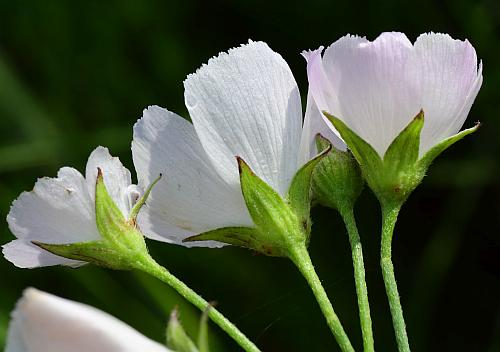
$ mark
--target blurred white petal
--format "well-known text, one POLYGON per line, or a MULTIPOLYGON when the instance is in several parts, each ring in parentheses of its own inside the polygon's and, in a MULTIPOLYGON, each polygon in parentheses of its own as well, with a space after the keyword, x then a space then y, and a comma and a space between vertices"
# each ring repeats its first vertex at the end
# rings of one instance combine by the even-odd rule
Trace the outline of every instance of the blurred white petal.
POLYGON ((135 352, 139 351, 158 352, 164 352, 168 349, 144 336, 126 324, 111 316, 99 310, 89 306, 61 298, 33 289, 27 289, 12 314, 12 318, 9 328, 5 352, 87 352, 91 351, 100 352, 135 352))

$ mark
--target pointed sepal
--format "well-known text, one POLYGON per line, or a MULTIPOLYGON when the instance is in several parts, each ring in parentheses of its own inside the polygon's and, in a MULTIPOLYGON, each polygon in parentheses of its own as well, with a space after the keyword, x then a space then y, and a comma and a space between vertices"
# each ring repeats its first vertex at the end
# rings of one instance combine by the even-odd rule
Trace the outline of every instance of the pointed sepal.
POLYGON ((259 234, 259 240, 263 240, 271 246, 270 251, 273 255, 284 256, 288 256, 289 247, 292 242, 297 242, 306 243, 307 237, 299 218, 285 200, 273 189, 265 182, 254 173, 244 160, 238 157, 237 159, 239 168, 241 188, 242 192, 247 208, 259 234))
POLYGON ((415 117, 399 134, 390 145, 384 155, 383 161, 387 171, 394 173, 396 173, 404 169, 410 168, 417 162, 419 155, 420 136, 424 123, 424 113, 422 109, 415 117))
POLYGON ((154 186, 159 182, 162 177, 162 176, 161 172, 159 175, 151 184, 146 190, 143 195, 136 203, 132 209, 129 216, 129 221, 135 223, 139 212, 146 202, 154 186))
MULTIPOLYGON (((314 200, 323 205, 340 211, 344 209, 352 209, 363 188, 364 183, 359 166, 352 154, 349 150, 343 151, 332 148, 316 167, 313 174, 312 183, 312 191, 314 200)), ((331 143, 319 133, 316 137, 316 145, 318 150, 325 150, 331 143)))
POLYGON ((166 344, 168 348, 174 351, 179 352, 199 352, 198 348, 188 335, 179 320, 178 313, 177 309, 174 309, 171 314, 167 327, 166 334, 166 344))
POLYGON ((247 248, 271 256, 283 256, 282 251, 277 251, 272 242, 267 241, 266 237, 261 236, 256 228, 244 227, 225 227, 209 231, 184 239, 183 242, 208 241, 216 241, 227 244, 247 248))
POLYGON ((422 172, 416 168, 417 162, 419 157, 420 137, 424 124, 424 113, 422 109, 415 117, 399 134, 390 145, 384 155, 382 172, 379 176, 377 193, 379 193, 379 198, 383 198, 387 200, 399 202, 404 202, 412 191, 420 184, 425 174, 425 170, 422 172))
POLYGON ((332 148, 332 144, 328 140, 325 146, 321 149, 320 153, 301 167, 294 176, 290 185, 287 198, 288 203, 299 219, 299 220, 308 236, 311 230, 310 210, 311 204, 311 185, 313 173, 318 164, 326 157, 332 148))
POLYGON ((460 140, 466 136, 475 132, 480 128, 481 124, 480 122, 477 122, 475 126, 471 128, 462 131, 442 141, 434 146, 424 154, 418 162, 418 167, 423 169, 427 169, 437 156, 438 156, 452 145, 460 140))
POLYGON ((256 227, 228 227, 216 229, 187 238, 182 242, 207 241, 215 241, 248 248, 269 256, 290 257, 292 248, 299 246, 306 246, 308 241, 310 227, 309 216, 310 186, 311 174, 315 166, 324 155, 322 153, 318 158, 306 163, 293 180, 286 200, 264 181, 254 173, 242 158, 236 157, 239 167, 241 191, 248 211, 256 227))
POLYGON ((450 146, 467 135, 478 130, 479 124, 472 128, 463 131, 442 141, 427 151, 423 157, 419 158, 420 140, 420 135, 424 125, 424 111, 420 111, 414 119, 402 130, 389 147, 382 159, 371 146, 337 118, 325 112, 324 113, 329 119, 340 134, 352 152, 359 164, 365 179, 381 203, 402 204, 416 187, 420 184, 429 166, 438 155, 450 146))
POLYGON ((118 270, 129 270, 133 268, 130 265, 130 258, 122 252, 118 250, 108 243, 104 241, 96 241, 65 244, 50 244, 33 241, 31 242, 39 247, 56 255, 70 259, 91 263, 106 268, 118 270))
POLYGON ((207 307, 203 312, 200 321, 199 327, 198 342, 198 346, 199 352, 210 352, 209 342, 208 325, 208 316, 209 312, 212 308, 212 304, 211 304, 207 306, 207 307))
POLYGON ((126 230, 128 226, 125 218, 120 210, 108 192, 104 180, 102 170, 98 168, 95 191, 95 202, 96 224, 100 234, 105 240, 114 241, 122 232, 126 230))
POLYGON ((370 144, 365 141, 349 128, 344 122, 332 115, 326 112, 322 112, 331 122, 340 134, 342 138, 345 142, 360 165, 365 173, 368 173, 367 177, 381 167, 383 162, 380 156, 370 144))

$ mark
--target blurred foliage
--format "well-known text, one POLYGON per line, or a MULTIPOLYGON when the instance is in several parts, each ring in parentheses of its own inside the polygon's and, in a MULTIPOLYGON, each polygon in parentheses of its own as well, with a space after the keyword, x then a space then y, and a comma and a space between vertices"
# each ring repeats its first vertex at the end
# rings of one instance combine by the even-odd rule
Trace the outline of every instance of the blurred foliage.
MULTIPOLYGON (((455 0, 407 2, 394 0, 363 2, 310 0, 306 2, 278 1, 12 1, 1 0, 0 7, 0 215, 4 220, 11 202, 24 190, 30 190, 38 177, 55 175, 59 167, 66 165, 82 169, 91 150, 103 144, 131 168, 130 146, 132 127, 144 107, 154 103, 187 116, 183 101, 182 79, 213 55, 251 39, 265 40, 289 62, 304 95, 307 89, 304 63, 299 51, 328 44, 347 33, 362 34, 373 40, 383 30, 400 30, 414 40, 421 31, 443 31, 459 38, 469 38, 484 63, 484 83, 466 125, 480 119, 484 128, 456 145, 437 160, 424 181, 404 207, 396 231, 393 255, 411 342, 415 351, 500 351, 499 217, 500 211, 498 87, 500 83, 500 10, 498 1, 455 0)), ((208 299, 218 301, 218 307, 266 351, 325 351, 337 348, 303 279, 288 261, 255 255, 239 248, 209 249, 188 249, 173 245, 150 243, 154 257, 208 299)), ((4 342, 9 313, 25 287, 32 286, 106 310, 157 341, 163 341, 169 311, 178 304, 184 326, 192 337, 197 335, 199 313, 169 288, 143 274, 114 272, 92 267, 79 269, 53 268, 21 270, 0 258, 0 347, 4 342)), ((328 209, 315 208, 311 255, 337 310, 356 347, 361 345, 348 239, 339 217, 328 209)), ((396 350, 378 263, 380 212, 372 194, 366 189, 356 208, 365 250, 368 285, 378 350, 396 350)), ((237 347, 218 329, 211 324, 211 343, 214 350, 237 351, 237 347)), ((4 221, 0 228, 0 244, 9 241, 12 237, 4 221)))

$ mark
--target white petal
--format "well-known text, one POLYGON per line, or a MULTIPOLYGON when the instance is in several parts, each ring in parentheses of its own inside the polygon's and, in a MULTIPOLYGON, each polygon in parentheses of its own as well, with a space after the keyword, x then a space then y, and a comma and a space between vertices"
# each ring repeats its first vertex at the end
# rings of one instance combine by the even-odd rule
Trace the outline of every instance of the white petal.
POLYGON ((299 164, 303 165, 309 161, 309 160, 317 155, 318 151, 316 145, 316 136, 320 134, 329 140, 335 148, 343 151, 347 150, 347 146, 337 134, 335 129, 327 125, 323 118, 323 114, 319 110, 310 92, 307 98, 307 104, 301 141, 301 147, 299 157, 299 164))
POLYGON ((420 93, 420 102, 425 114, 425 122, 421 137, 421 155, 438 142, 458 132, 463 124, 481 85, 482 77, 478 72, 476 51, 468 41, 455 40, 446 34, 438 34, 430 33, 419 36, 415 43, 408 70, 409 80, 420 93))
POLYGON ((32 192, 24 192, 14 201, 7 218, 10 230, 17 238, 55 244, 70 243, 96 240, 100 238, 95 222, 94 205, 85 180, 81 174, 75 169, 64 167, 59 170, 57 178, 42 178, 37 181, 32 192))
POLYGON ((58 265, 63 265, 73 267, 78 267, 87 263, 84 262, 73 260, 58 256, 44 250, 28 241, 17 239, 2 246, 2 252, 5 258, 11 262, 16 266, 20 268, 31 268, 58 265))
POLYGON ((375 41, 369 42, 359 37, 345 36, 326 49, 323 60, 324 69, 328 76, 337 98, 328 106, 332 114, 341 119, 353 130, 376 149, 378 153, 382 156, 392 141, 421 109, 417 93, 412 85, 406 80, 407 62, 412 51, 412 44, 403 33, 383 33, 375 41))
POLYGON ((189 76, 184 83, 185 87, 185 101, 202 144, 222 177, 229 182, 235 184, 239 182, 238 170, 235 156, 241 156, 261 178, 282 195, 286 194, 289 184, 297 169, 297 158, 300 141, 302 116, 299 91, 293 76, 286 62, 263 42, 249 42, 249 44, 233 49, 212 59, 195 73, 189 76))
POLYGON ((89 157, 86 168, 86 179, 93 198, 95 193, 95 186, 97 174, 97 169, 102 168, 104 182, 108 192, 125 217, 127 218, 130 212, 129 186, 131 185, 131 176, 129 170, 123 166, 119 159, 119 158, 111 156, 107 148, 99 146, 93 151, 89 157))
POLYGON ((182 239, 194 234, 226 226, 252 226, 252 222, 245 205, 239 185, 231 185, 224 181, 215 170, 196 134, 192 124, 175 114, 159 107, 151 107, 143 111, 143 116, 134 127, 134 138, 132 144, 133 159, 140 185, 147 187, 161 173, 164 177, 154 186, 146 205, 139 214, 139 225, 146 236, 165 241, 179 243, 182 239))
POLYGON ((164 352, 169 350, 144 336, 126 324, 107 314, 92 307, 64 299, 33 289, 27 289, 14 310, 9 329, 5 352, 79 352, 98 351, 115 352, 135 352, 139 351, 158 352, 164 352))

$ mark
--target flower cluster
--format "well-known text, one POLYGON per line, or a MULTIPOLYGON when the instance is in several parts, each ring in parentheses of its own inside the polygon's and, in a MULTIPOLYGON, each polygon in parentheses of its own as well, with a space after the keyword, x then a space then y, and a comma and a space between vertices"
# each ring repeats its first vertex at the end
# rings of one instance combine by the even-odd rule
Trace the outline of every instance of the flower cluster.
MULTIPOLYGON (((184 81, 185 103, 192 123, 173 112, 157 106, 148 107, 133 128, 132 155, 139 185, 134 185, 129 171, 102 146, 90 154, 84 176, 74 168, 62 167, 55 178, 40 178, 31 192, 25 192, 13 202, 7 221, 16 239, 2 247, 5 258, 21 268, 61 265, 76 267, 89 263, 120 270, 136 269, 150 273, 173 287, 200 309, 206 310, 209 304, 149 256, 144 238, 187 246, 219 247, 227 244, 245 247, 264 254, 290 259, 309 283, 342 351, 355 351, 315 272, 307 251, 311 230, 310 208, 312 199, 338 210, 345 220, 351 243, 364 351, 373 351, 374 346, 361 247, 353 213, 354 204, 366 181, 380 201, 383 213, 381 264, 400 351, 410 351, 392 266, 390 245, 397 213, 410 194, 421 182, 430 164, 442 151, 478 127, 460 131, 482 84, 482 67, 471 44, 443 34, 423 34, 412 44, 403 33, 383 33, 373 41, 349 34, 327 47, 304 52, 309 83, 304 120, 298 86, 286 61, 265 43, 251 41, 211 59, 184 81)), ((164 351, 168 349, 146 338, 124 324, 94 309, 30 289, 21 300, 12 316, 7 351, 164 351)), ((205 313, 248 351, 258 351, 257 347, 214 308, 205 313)))

